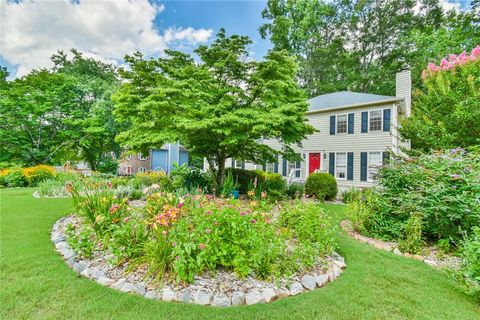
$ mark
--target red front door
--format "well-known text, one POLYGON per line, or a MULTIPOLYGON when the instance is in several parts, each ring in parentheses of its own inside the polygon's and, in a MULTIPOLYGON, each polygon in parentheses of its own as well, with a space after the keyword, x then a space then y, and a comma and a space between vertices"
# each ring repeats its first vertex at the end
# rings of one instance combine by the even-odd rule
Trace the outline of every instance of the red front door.
POLYGON ((319 170, 321 161, 320 153, 310 153, 309 156, 309 174, 315 172, 315 170, 319 170))

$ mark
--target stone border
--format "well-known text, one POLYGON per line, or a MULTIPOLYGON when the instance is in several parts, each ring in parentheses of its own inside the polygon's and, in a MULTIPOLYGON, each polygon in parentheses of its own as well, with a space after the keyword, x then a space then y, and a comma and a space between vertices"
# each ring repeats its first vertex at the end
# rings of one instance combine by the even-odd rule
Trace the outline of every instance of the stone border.
MULTIPOLYGON (((107 269, 95 265, 94 261, 82 259, 69 247, 65 233, 67 225, 75 221, 75 216, 61 217, 53 226, 51 234, 51 239, 55 247, 67 264, 71 268, 79 275, 93 280, 99 284, 123 292, 137 294, 149 299, 208 305, 219 307, 226 307, 247 304, 268 303, 289 296, 293 296, 322 287, 338 278, 346 266, 344 258, 334 252, 331 257, 327 257, 328 267, 326 273, 304 275, 295 279, 287 286, 278 287, 268 283, 247 278, 241 281, 248 281, 253 282, 253 286, 249 285, 249 289, 230 291, 226 294, 218 291, 211 292, 206 286, 209 279, 196 277, 194 284, 181 288, 169 285, 159 288, 138 278, 126 276, 123 270, 107 269)), ((232 273, 223 272, 227 279, 232 273)), ((107 261, 106 257, 102 255, 101 259, 107 261)), ((217 277, 222 276, 222 272, 219 271, 217 277)))
POLYGON ((380 240, 364 236, 354 231, 350 221, 346 220, 342 220, 340 223, 341 228, 346 232, 353 238, 359 241, 370 245, 378 249, 386 251, 392 252, 396 255, 402 256, 408 258, 417 260, 423 262, 431 267, 441 269, 447 267, 455 267, 458 263, 457 258, 448 256, 444 259, 439 259, 434 255, 425 255, 413 254, 406 252, 401 252, 398 247, 398 243, 392 242, 387 242, 380 240))
POLYGON ((35 191, 34 191, 32 195, 34 199, 35 198, 51 198, 49 199, 54 198, 69 198, 69 196, 62 196, 58 195, 52 196, 41 196, 38 190, 37 190, 35 191))

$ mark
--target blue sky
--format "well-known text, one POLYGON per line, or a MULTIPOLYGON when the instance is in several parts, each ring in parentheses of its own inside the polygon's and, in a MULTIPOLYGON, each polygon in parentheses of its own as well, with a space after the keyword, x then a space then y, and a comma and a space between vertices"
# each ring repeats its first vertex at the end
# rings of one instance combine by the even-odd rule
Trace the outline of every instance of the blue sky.
MULTIPOLYGON (((0 64, 7 67, 11 74, 10 78, 20 77, 35 69, 52 67, 50 56, 58 50, 67 51, 74 47, 86 55, 117 65, 122 64, 124 55, 139 51, 143 52, 146 56, 159 56, 167 48, 190 52, 199 45, 210 43, 220 28, 224 27, 228 34, 248 35, 254 41, 249 50, 255 58, 261 59, 272 45, 269 40, 262 39, 257 29, 265 22, 260 15, 266 4, 266 0, 217 1, 205 0, 190 1, 132 0, 99 0, 95 1, 75 0, 16 0, 12 1, 0 0, 0 64)), ((465 8, 471 0, 439 0, 446 9, 458 9, 465 8)))

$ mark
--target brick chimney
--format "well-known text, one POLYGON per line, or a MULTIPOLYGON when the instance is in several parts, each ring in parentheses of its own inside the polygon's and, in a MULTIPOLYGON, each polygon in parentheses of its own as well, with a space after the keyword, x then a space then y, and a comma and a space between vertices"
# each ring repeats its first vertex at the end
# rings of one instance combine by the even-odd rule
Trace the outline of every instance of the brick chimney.
POLYGON ((412 89, 411 78, 411 74, 410 70, 405 70, 396 74, 396 97, 403 98, 405 99, 405 116, 409 116, 411 112, 411 95, 412 89))

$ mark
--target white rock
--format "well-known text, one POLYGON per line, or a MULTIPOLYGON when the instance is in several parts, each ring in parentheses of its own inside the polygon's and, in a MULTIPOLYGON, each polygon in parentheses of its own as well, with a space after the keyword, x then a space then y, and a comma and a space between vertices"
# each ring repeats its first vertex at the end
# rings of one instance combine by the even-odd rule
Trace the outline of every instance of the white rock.
POLYGON ((284 288, 279 288, 281 289, 277 290, 276 295, 278 300, 279 299, 284 298, 290 296, 290 293, 288 289, 284 288))
POLYGON ((394 248, 393 253, 396 255, 400 255, 401 257, 402 253, 398 248, 394 248))
POLYGON ((96 269, 91 269, 90 276, 91 278, 96 279, 103 277, 106 277, 105 273, 101 270, 94 268, 96 269))
POLYGON ((301 282, 304 287, 309 290, 314 290, 316 286, 316 280, 314 276, 309 275, 305 275, 301 278, 301 282))
POLYGON ((88 278, 90 277, 91 269, 87 267, 88 268, 86 268, 79 274, 82 276, 88 278))
POLYGON ((232 293, 231 302, 232 300, 232 305, 243 305, 245 302, 245 294, 242 292, 240 291, 236 291, 232 293))
POLYGON ((66 264, 70 267, 74 267, 72 266, 76 263, 74 258, 72 257, 66 260, 66 264))
POLYGON ((263 296, 259 290, 255 289, 251 291, 249 291, 246 295, 245 300, 247 305, 258 304, 256 303, 261 303, 265 302, 265 300, 263 296))
POLYGON ((145 298, 150 299, 158 299, 160 298, 157 292, 153 290, 150 290, 149 292, 148 290, 144 296, 145 298))
POLYGON ((82 262, 75 263, 73 266, 73 270, 78 273, 80 273, 86 269, 87 268, 87 264, 86 263, 81 261, 82 262))
POLYGON ((217 294, 213 297, 212 306, 221 307, 226 307, 231 306, 231 302, 229 298, 226 295, 222 293, 218 294, 217 294))
POLYGON ((297 295, 303 292, 303 287, 301 283, 299 282, 293 282, 290 287, 290 295, 295 296, 293 295, 297 295))
POLYGON ((197 304, 203 305, 207 305, 210 304, 211 298, 211 294, 205 292, 201 290, 199 290, 193 295, 194 297, 194 302, 197 304))
POLYGON ((185 303, 189 303, 192 302, 192 295, 190 290, 189 289, 186 289, 179 291, 176 296, 176 301, 185 303))
POLYGON ((111 286, 114 282, 114 280, 110 278, 105 277, 101 277, 97 279, 96 278, 96 282, 100 284, 100 285, 107 286, 111 286))
POLYGON ((430 266, 435 267, 439 266, 438 265, 438 263, 436 261, 428 259, 424 259, 426 260, 423 260, 423 262, 430 266))
POLYGON ((146 291, 144 283, 140 282, 142 283, 136 283, 132 285, 132 292, 136 293, 143 296, 144 294, 145 296, 146 291))
POLYGON ((327 274, 323 274, 321 275, 317 275, 315 279, 318 286, 318 287, 322 287, 323 286, 328 282, 329 278, 327 274))
POLYGON ((132 283, 126 282, 120 289, 120 291, 128 293, 130 293, 134 291, 134 285, 132 283))
POLYGON ((68 259, 75 256, 75 252, 72 249, 68 248, 64 248, 61 252, 62 256, 66 259, 68 259))
POLYGON ((120 290, 126 282, 126 279, 122 278, 121 278, 111 285, 112 290, 113 289, 120 290))
POLYGON ((68 246, 67 242, 63 241, 61 241, 57 243, 56 242, 55 246, 58 251, 62 251, 64 249, 68 247, 68 246))
POLYGON ((344 264, 345 264, 345 262, 344 258, 337 253, 338 252, 333 251, 332 254, 332 258, 333 256, 334 260, 338 261, 344 264))
POLYGON ((170 302, 171 301, 175 301, 176 293, 169 287, 165 287, 162 291, 162 300, 170 302))
POLYGON ((262 291, 262 296, 263 294, 264 299, 267 303, 272 301, 275 300, 276 300, 277 296, 276 291, 271 288, 267 288, 262 291))
POLYGON ((340 269, 342 269, 346 268, 346 264, 343 262, 338 260, 334 260, 333 263, 337 265, 340 269))

